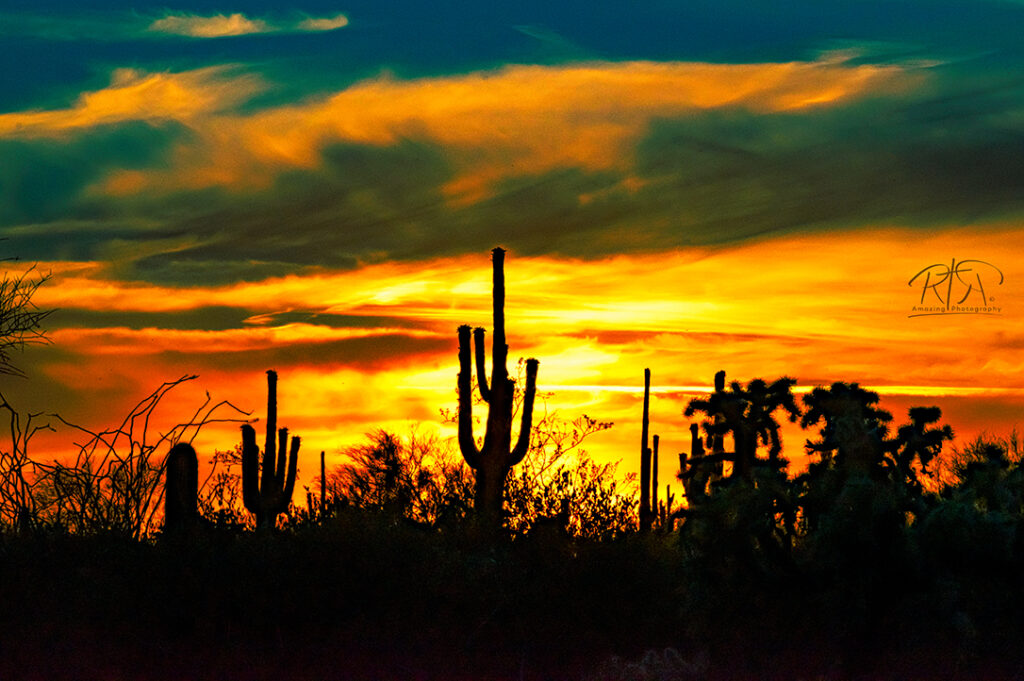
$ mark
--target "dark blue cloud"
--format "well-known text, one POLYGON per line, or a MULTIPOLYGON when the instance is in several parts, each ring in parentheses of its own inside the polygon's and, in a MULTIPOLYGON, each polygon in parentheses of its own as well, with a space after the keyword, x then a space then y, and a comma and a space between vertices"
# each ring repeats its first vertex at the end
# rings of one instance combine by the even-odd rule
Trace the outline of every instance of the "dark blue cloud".
MULTIPOLYGON (((0 108, 76 96, 81 78, 101 88, 110 72, 95 65, 187 68, 212 63, 243 62, 276 84, 249 108, 292 101, 312 92, 329 92, 388 67, 406 76, 442 73, 557 56, 734 61, 798 59, 828 47, 861 45, 862 61, 958 57, 924 72, 919 88, 843 106, 767 115, 728 109, 657 121, 634 152, 639 189, 622 189, 623 173, 566 168, 507 180, 482 202, 453 206, 442 191, 455 175, 444 150, 427 139, 409 139, 387 148, 340 144, 324 151, 319 167, 285 172, 268 188, 253 192, 214 189, 111 198, 88 192, 113 169, 157 168, 170 163, 170 149, 190 133, 183 126, 136 124, 94 130, 63 140, 0 140, 0 230, 9 247, 28 259, 94 259, 130 242, 138 244, 139 259, 118 262, 120 276, 165 283, 220 283, 278 275, 313 267, 346 268, 372 258, 412 259, 485 250, 498 240, 521 252, 591 256, 692 245, 717 245, 799 230, 840 229, 868 224, 935 225, 1003 220, 1024 213, 1024 133, 1016 123, 1024 113, 1017 28, 1024 23, 1024 4, 971 2, 795 2, 781 6, 737 1, 722 3, 648 3, 636 8, 532 2, 496 9, 480 3, 437 6, 309 3, 300 8, 311 15, 349 14, 353 24, 332 33, 260 35, 211 40, 137 39, 124 32, 111 39, 47 41, 35 36, 14 39, 1 59, 23 65, 26 85, 0 96, 0 108)), ((98 6, 50 3, 53 18, 103 15, 98 6)), ((119 26, 145 23, 166 10, 142 6, 133 15, 117 14, 119 26)), ((252 18, 290 12, 270 3, 246 8, 252 18)), ((186 9, 199 14, 225 11, 199 2, 186 9)))

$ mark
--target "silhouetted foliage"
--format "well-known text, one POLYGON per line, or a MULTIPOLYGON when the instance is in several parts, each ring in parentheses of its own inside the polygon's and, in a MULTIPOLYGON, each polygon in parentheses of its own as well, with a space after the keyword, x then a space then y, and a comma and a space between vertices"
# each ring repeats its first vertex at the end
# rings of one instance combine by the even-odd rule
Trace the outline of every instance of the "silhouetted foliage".
POLYGON ((21 452, 21 480, 26 482, 17 501, 21 515, 30 512, 30 525, 58 527, 74 533, 116 533, 138 540, 148 536, 159 526, 164 489, 161 483, 166 459, 156 458, 160 449, 182 442, 191 442, 205 425, 219 421, 239 421, 238 417, 219 418, 218 411, 225 409, 245 415, 227 400, 211 405, 209 396, 187 421, 175 425, 155 437, 150 428, 156 410, 168 392, 197 376, 184 376, 174 381, 166 382, 136 404, 118 426, 97 432, 69 423, 58 415, 48 415, 87 436, 72 462, 31 462, 26 458, 28 440, 40 427, 33 426, 33 419, 41 415, 30 415, 23 427, 17 418, 12 421, 12 434, 17 432, 15 451, 21 452), (32 475, 24 474, 30 464, 32 475))
POLYGON ((637 478, 618 479, 614 464, 597 464, 582 449, 587 438, 612 426, 585 416, 572 420, 538 408, 525 455, 505 483, 501 519, 513 541, 473 532, 474 475, 452 442, 415 430, 405 438, 380 429, 343 453, 349 461, 321 474, 321 496, 307 494, 307 508, 279 510, 295 463, 285 458, 287 434, 276 429, 274 390, 268 394, 268 427, 274 447, 262 470, 282 492, 271 509, 287 515, 277 535, 235 531, 251 524, 241 502, 259 453, 251 426, 240 447, 213 453, 213 471, 199 491, 195 453, 187 443, 220 405, 201 407, 193 418, 157 439, 147 435, 148 420, 165 393, 182 381, 164 385, 135 407, 118 428, 90 435, 75 465, 39 464, 28 457, 28 441, 47 422, 43 415, 22 416, 9 404, 13 450, 0 456, 0 604, 0 677, 67 678, 62 665, 73 659, 76 677, 107 678, 131 668, 141 678, 208 676, 212 678, 334 678, 340 658, 350 678, 1016 678, 1024 660, 1019 648, 1024 622, 1017 605, 1024 597, 1024 452, 1017 436, 985 437, 944 452, 953 434, 937 407, 913 407, 895 430, 876 394, 849 383, 816 388, 803 398, 802 426, 819 429, 805 449, 814 459, 805 474, 790 478, 777 416, 799 417, 789 378, 729 385, 719 373, 714 392, 686 410, 704 416, 704 433, 693 423, 690 454, 680 458, 687 499, 678 534, 637 533, 637 478), (146 541, 159 518, 161 467, 156 456, 168 446, 165 521, 169 534, 181 517, 231 531, 193 533, 187 542, 146 541), (194 651, 190 656, 153 656, 152 645, 194 651), (256 672, 243 661, 265 659, 256 672))
POLYGON ((23 372, 12 364, 12 351, 24 348, 27 344, 49 343, 41 324, 54 310, 40 310, 32 300, 38 288, 49 279, 49 275, 36 272, 34 265, 21 274, 13 275, 5 272, 0 279, 0 374, 24 376, 23 372))
MULTIPOLYGON (((527 534, 538 524, 561 518, 561 530, 568 536, 590 539, 609 539, 634 529, 636 502, 635 479, 616 480, 616 463, 596 464, 580 447, 586 438, 611 426, 586 416, 568 422, 554 414, 544 413, 533 433, 530 452, 507 482, 503 502, 504 524, 513 535, 527 534)), ((368 435, 368 442, 342 450, 350 462, 333 467, 327 474, 328 513, 337 508, 357 508, 438 528, 455 528, 472 513, 475 487, 472 472, 451 448, 448 442, 415 430, 405 439, 382 429, 368 435)))
POLYGON ((433 436, 425 436, 414 430, 406 440, 384 430, 378 430, 368 435, 369 442, 347 448, 342 453, 352 462, 338 465, 328 473, 326 496, 330 504, 378 511, 393 517, 402 517, 421 524, 450 526, 461 520, 471 511, 474 486, 472 473, 446 443, 433 436))
POLYGON ((210 471, 200 493, 198 501, 201 516, 218 528, 236 530, 254 527, 253 516, 246 511, 242 499, 242 484, 240 471, 242 460, 242 447, 240 443, 231 450, 216 450, 210 458, 210 471))
POLYGON ((637 499, 636 478, 631 475, 617 481, 617 463, 597 464, 580 446, 586 437, 609 428, 611 423, 601 423, 585 415, 569 423, 547 414, 534 429, 536 434, 530 453, 508 482, 504 502, 507 526, 514 533, 527 533, 539 523, 555 521, 561 524, 557 529, 569 536, 588 539, 607 540, 633 531, 636 527, 637 499))

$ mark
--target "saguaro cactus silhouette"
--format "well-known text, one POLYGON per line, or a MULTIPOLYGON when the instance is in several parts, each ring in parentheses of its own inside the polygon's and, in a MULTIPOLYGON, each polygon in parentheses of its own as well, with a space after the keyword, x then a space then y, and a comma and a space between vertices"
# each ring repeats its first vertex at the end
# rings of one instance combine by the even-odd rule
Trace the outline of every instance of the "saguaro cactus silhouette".
POLYGON ((179 532, 195 524, 198 518, 198 459, 194 448, 186 443, 178 443, 171 448, 166 462, 165 497, 165 512, 164 531, 168 533, 179 532))
POLYGON ((246 509, 255 515, 258 529, 273 529, 276 524, 276 517, 287 510, 293 493, 297 470, 297 457, 300 446, 300 437, 292 436, 290 452, 288 448, 288 428, 277 429, 277 373, 268 369, 267 433, 261 468, 259 461, 259 450, 254 429, 248 424, 242 425, 242 466, 243 500, 246 509))
POLYGON ((516 382, 509 377, 507 367, 508 348, 505 337, 504 306, 505 291, 503 266, 505 251, 499 247, 492 250, 493 282, 493 309, 492 372, 489 386, 485 369, 485 330, 477 327, 473 332, 478 384, 481 397, 489 405, 483 447, 477 447, 473 433, 472 408, 472 359, 469 325, 463 325, 458 328, 460 370, 457 379, 459 397, 458 416, 458 436, 461 453, 475 475, 475 510, 483 525, 491 529, 500 527, 504 485, 509 471, 524 458, 529 450, 538 361, 531 358, 526 361, 526 385, 521 410, 521 425, 516 445, 511 447, 511 436, 516 382))
POLYGON ((649 445, 649 413, 651 370, 645 367, 644 374, 644 389, 640 460, 640 489, 639 528, 642 532, 650 529, 652 521, 651 478, 651 467, 652 451, 649 445))

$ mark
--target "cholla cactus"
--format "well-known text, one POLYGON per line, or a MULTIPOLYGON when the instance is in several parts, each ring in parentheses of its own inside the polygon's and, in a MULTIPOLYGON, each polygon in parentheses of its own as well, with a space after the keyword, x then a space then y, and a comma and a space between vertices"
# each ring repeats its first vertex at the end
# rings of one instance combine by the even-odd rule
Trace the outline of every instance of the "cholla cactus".
POLYGON ((754 466, 764 463, 777 468, 782 465, 779 459, 782 447, 779 425, 774 416, 776 410, 782 410, 794 422, 802 415, 791 393, 795 379, 785 377, 778 379, 770 384, 761 379, 752 379, 745 388, 739 382, 732 382, 727 392, 725 388, 725 373, 721 371, 715 375, 715 391, 707 398, 695 398, 690 401, 684 412, 687 418, 702 412, 706 418, 704 427, 710 438, 712 456, 733 462, 731 479, 752 482, 754 466), (723 452, 722 435, 732 434, 734 445, 733 453, 723 452), (757 455, 759 443, 769 446, 767 462, 760 462, 757 455))
POLYGON ((268 369, 267 435, 261 467, 259 463, 259 450, 254 429, 248 424, 242 425, 242 466, 243 500, 246 509, 255 515, 258 528, 263 530, 275 528, 277 515, 287 511, 292 497, 297 471, 297 457, 300 446, 300 437, 292 436, 290 452, 288 448, 288 431, 285 427, 277 431, 277 373, 268 369))

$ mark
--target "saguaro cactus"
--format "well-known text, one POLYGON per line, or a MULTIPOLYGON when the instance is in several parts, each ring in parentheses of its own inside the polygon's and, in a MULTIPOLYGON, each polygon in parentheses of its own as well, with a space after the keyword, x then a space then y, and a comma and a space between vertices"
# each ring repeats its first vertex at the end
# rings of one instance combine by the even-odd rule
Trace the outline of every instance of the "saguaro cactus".
POLYGON ((642 532, 650 529, 653 517, 651 494, 652 482, 651 467, 652 451, 649 446, 649 409, 651 372, 649 368, 644 369, 644 389, 640 460, 640 491, 639 528, 642 532))
POLYGON ((179 532, 195 524, 198 518, 198 459, 194 448, 186 443, 178 443, 171 448, 166 462, 165 497, 165 512, 164 531, 168 533, 179 532))
POLYGON ((287 510, 293 493, 297 470, 297 457, 300 446, 300 437, 292 436, 290 452, 288 448, 288 428, 277 429, 277 373, 268 369, 267 433, 261 468, 259 461, 259 450, 254 429, 248 424, 242 425, 242 466, 243 500, 246 509, 256 516, 258 528, 262 530, 275 528, 276 517, 287 510))
POLYGON ((459 397, 458 418, 458 438, 462 455, 475 474, 475 511, 484 526, 494 530, 500 527, 504 485, 509 471, 524 458, 529 450, 538 361, 531 358, 526 361, 526 387, 521 409, 521 425, 516 445, 511 447, 511 437, 515 383, 508 375, 504 315, 504 249, 496 248, 492 250, 493 282, 493 309, 492 372, 489 386, 485 369, 485 330, 477 327, 473 332, 478 384, 481 397, 489 405, 483 444, 478 449, 473 434, 472 407, 472 359, 469 325, 464 325, 458 328, 460 370, 457 380, 459 397))

